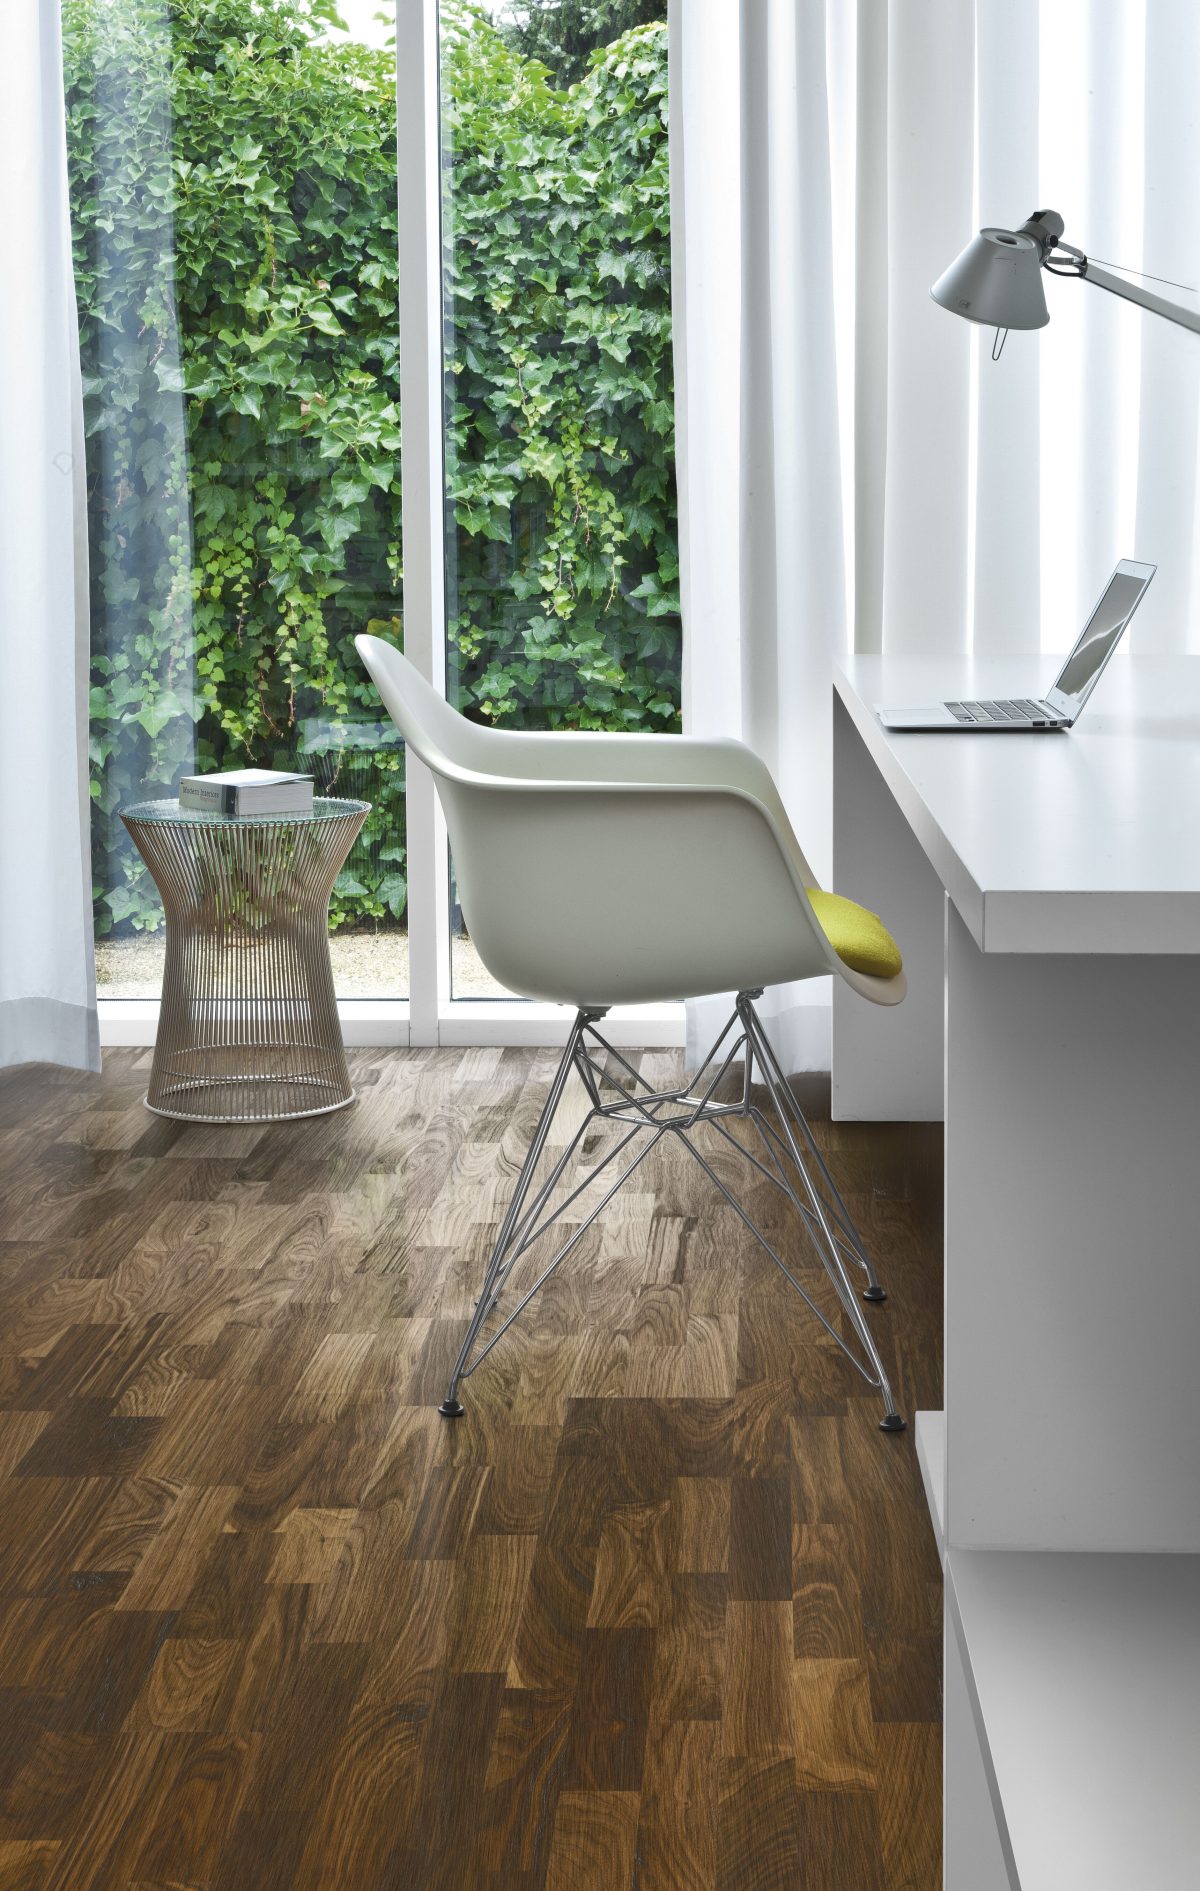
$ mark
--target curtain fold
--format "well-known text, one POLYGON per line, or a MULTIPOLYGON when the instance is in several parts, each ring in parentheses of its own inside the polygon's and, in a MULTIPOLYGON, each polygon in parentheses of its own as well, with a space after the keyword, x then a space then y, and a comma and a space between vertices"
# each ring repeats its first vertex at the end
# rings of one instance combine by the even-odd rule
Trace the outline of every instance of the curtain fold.
MULTIPOLYGON (((1190 626, 1189 648, 1200 651, 1200 627, 1195 606, 1200 593, 1197 550, 1200 545, 1198 462, 1200 455, 1200 346, 1193 335, 1165 322, 1148 319, 1141 325, 1141 381, 1138 411, 1136 536, 1140 545, 1162 547, 1165 553, 1148 600, 1157 607, 1148 627, 1138 624, 1143 643, 1164 650, 1180 648, 1179 625, 1190 626)), ((1180 213, 1179 196, 1200 174, 1200 7, 1167 5, 1155 0, 1146 13, 1144 84, 1148 106, 1145 117, 1143 256, 1148 269, 1175 282, 1200 285, 1200 217, 1180 213)))
MULTIPOLYGON (((831 175, 823 10, 768 0, 709 0, 676 8, 671 18, 674 272, 685 645, 684 723, 692 733, 736 735, 750 743, 771 765, 816 873, 827 873, 830 853, 828 678, 844 634, 839 418, 835 373, 831 175)), ((794 1067, 817 1067, 828 1060, 828 991, 822 982, 769 993, 764 1015, 782 1057, 794 1067)), ((725 999, 689 1005, 689 1055, 694 1059, 729 1008, 725 999)))
MULTIPOLYGON (((933 305, 927 288, 981 224, 1016 225, 1039 206, 1061 211, 1069 240, 1098 259, 1200 286, 1200 236, 1190 199, 1200 151, 1200 10, 1185 0, 922 0, 921 6, 885 6, 878 0, 671 0, 671 177, 686 729, 747 739, 774 768, 800 841, 819 875, 831 858, 828 725, 833 663, 842 651, 1065 651, 1120 556, 1151 560, 1160 570, 1130 640, 1140 651, 1200 649, 1200 422, 1200 341, 1079 281, 1046 279, 1050 327, 1010 337, 994 363, 991 337, 933 305)), ((824 984, 773 994, 777 1047, 791 1070, 828 1068, 828 992, 824 984)), ((689 1005, 689 1052, 694 1056, 720 1004, 689 1005)))
POLYGON ((0 226, 5 231, 6 292, 0 299, 0 356, 7 368, 4 420, 0 433, 0 749, 5 765, 0 858, 0 1066, 40 1060, 85 1069, 99 1069, 92 926, 87 757, 88 711, 87 541, 82 402, 69 218, 59 0, 34 0, 6 18, 6 109, 0 116, 0 226))
POLYGON ((888 12, 886 190, 888 237, 886 327, 865 337, 888 361, 882 535, 884 551, 881 639, 888 649, 915 653, 933 647, 963 649, 967 643, 970 352, 965 327, 929 300, 928 288, 972 231, 974 10, 969 0, 924 0, 918 7, 865 8, 859 13, 860 31, 875 32, 877 12, 888 12), (963 338, 947 333, 947 325, 964 330, 963 338))
MULTIPOLYGON (((1014 622, 1037 626, 1040 614, 1041 514, 1040 454, 1028 450, 1039 439, 1042 349, 1038 345, 1006 348, 993 374, 989 347, 980 364, 976 345, 977 402, 973 648, 985 653, 1001 652, 1012 643, 1014 622)), ((978 97, 977 144, 977 220, 981 225, 1020 222, 1039 204, 1039 91, 1040 49, 1038 0, 976 0, 976 45, 979 68, 989 76, 978 97)))

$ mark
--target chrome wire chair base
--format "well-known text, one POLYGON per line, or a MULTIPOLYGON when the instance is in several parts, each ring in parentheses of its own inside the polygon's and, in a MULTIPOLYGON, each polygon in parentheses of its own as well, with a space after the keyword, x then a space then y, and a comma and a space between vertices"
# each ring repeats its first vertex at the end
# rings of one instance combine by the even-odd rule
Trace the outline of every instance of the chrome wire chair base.
POLYGON ((458 1388, 479 1366, 651 1151, 669 1135, 679 1140, 867 1384, 879 1392, 884 1406, 883 1431, 905 1430, 883 1364, 856 1292, 851 1270, 866 1278, 861 1297, 874 1303, 886 1298, 866 1249, 755 1011, 758 990, 739 992, 734 1010, 691 1085, 659 1092, 597 1030, 604 1009, 581 1010, 576 1017, 490 1257, 481 1290, 439 1411, 448 1418, 463 1415, 458 1388), (817 1304, 691 1138, 701 1128, 717 1133, 783 1194, 802 1221, 851 1331, 848 1338, 817 1304), (500 1317, 500 1302, 518 1261, 630 1150, 629 1158, 510 1310, 500 1317), (591 1108, 535 1191, 533 1183, 572 1072, 582 1081, 591 1108), (608 1124, 620 1134, 562 1200, 551 1206, 557 1188, 590 1132, 608 1124), (735 1101, 716 1100, 724 1077, 740 1058, 744 1064, 740 1095, 735 1101), (728 1127, 734 1117, 752 1125, 760 1153, 746 1147, 728 1127), (771 1104, 769 1115, 753 1097, 757 1079, 771 1104))

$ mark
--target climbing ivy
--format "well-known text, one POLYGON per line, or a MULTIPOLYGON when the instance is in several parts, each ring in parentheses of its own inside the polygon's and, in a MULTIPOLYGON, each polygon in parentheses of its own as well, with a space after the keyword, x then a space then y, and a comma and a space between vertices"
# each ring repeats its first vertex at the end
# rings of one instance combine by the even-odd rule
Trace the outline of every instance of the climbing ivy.
POLYGON ((592 53, 607 46, 634 25, 666 21, 668 0, 503 0, 496 13, 505 40, 525 56, 538 59, 549 68, 557 84, 566 85, 586 76, 592 53))
POLYGON ((679 639, 670 321, 665 27, 637 27, 595 57, 587 77, 563 93, 551 89, 546 68, 519 55, 472 7, 444 5, 442 53, 448 154, 443 212, 450 326, 447 338, 450 630, 461 699, 494 721, 585 728, 672 728, 677 724, 679 639))
MULTIPOLYGON (((166 794, 187 768, 300 764, 334 793, 365 792, 375 809, 334 894, 333 921, 397 921, 404 916, 403 759, 351 642, 366 627, 403 641, 393 56, 330 36, 332 0, 63 0, 69 146, 88 443, 93 615, 92 737, 97 929, 157 926, 158 902, 116 812, 143 794, 166 794)), ((546 68, 512 50, 479 7, 450 0, 442 8, 446 110, 447 458, 452 670, 466 712, 514 726, 677 727, 679 637, 672 453, 664 28, 639 27, 600 52, 577 85, 556 91, 546 68)))

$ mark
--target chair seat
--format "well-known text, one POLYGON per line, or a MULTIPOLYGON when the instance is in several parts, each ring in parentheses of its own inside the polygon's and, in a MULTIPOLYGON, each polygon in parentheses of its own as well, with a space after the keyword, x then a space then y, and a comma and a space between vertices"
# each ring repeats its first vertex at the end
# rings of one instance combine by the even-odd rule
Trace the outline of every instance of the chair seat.
POLYGON ((889 979, 895 978, 902 971, 902 957, 897 944, 881 920, 871 911, 842 896, 818 889, 809 889, 809 900, 820 925, 834 951, 847 966, 863 975, 889 979))

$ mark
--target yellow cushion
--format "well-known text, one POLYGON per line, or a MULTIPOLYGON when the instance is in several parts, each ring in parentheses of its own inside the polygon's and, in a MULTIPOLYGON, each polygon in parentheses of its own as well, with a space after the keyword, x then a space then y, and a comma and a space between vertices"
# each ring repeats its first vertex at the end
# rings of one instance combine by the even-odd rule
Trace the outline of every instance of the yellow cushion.
POLYGON ((902 969, 902 959, 898 946, 880 919, 873 913, 850 900, 820 889, 810 889, 808 896, 819 923, 833 949, 846 965, 862 974, 888 979, 896 977, 902 969))

